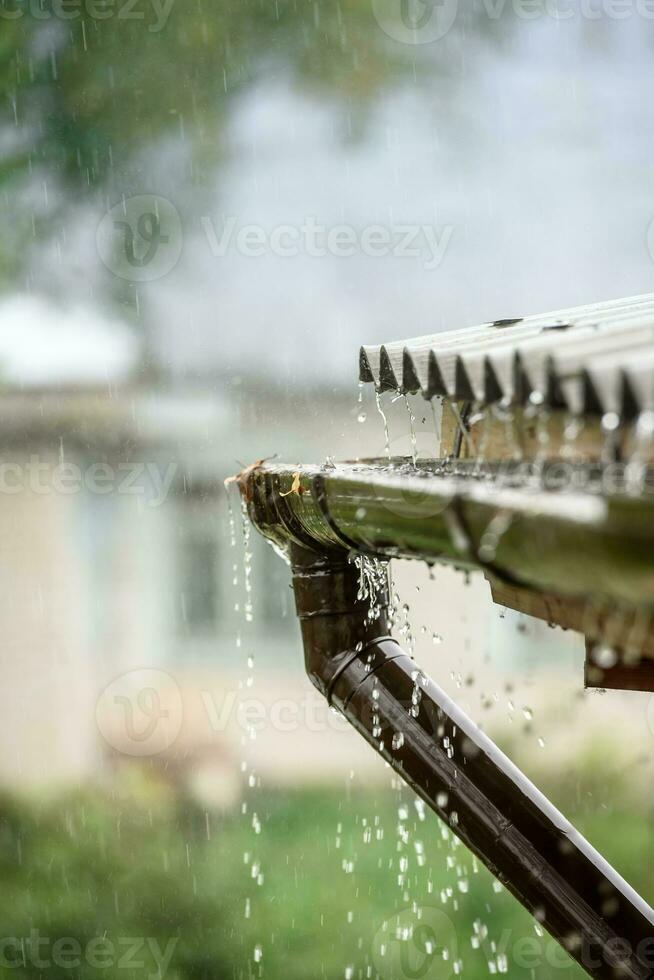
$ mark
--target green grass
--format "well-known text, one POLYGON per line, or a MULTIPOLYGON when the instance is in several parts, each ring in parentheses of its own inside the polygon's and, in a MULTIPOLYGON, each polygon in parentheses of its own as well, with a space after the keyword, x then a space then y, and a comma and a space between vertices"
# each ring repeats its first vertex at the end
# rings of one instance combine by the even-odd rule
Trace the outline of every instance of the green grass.
MULTIPOLYGON (((408 792, 348 794, 330 791, 248 795, 247 812, 224 817, 210 816, 152 786, 135 794, 111 796, 96 790, 37 805, 7 797, 0 800, 0 872, 3 882, 2 938, 29 940, 31 929, 48 942, 40 947, 41 966, 35 965, 29 941, 20 956, 15 945, 2 948, 0 976, 103 978, 157 977, 158 951, 170 949, 172 956, 163 974, 170 980, 215 980, 259 977, 287 980, 345 977, 349 967, 353 978, 450 977, 455 957, 462 959, 464 977, 480 980, 489 976, 488 960, 496 959, 493 942, 508 956, 509 976, 541 979, 581 977, 576 967, 554 968, 543 958, 552 941, 537 937, 532 920, 507 893, 495 891, 492 879, 427 811, 422 820, 408 792), (422 926, 415 942, 431 939, 450 948, 450 960, 443 961, 440 947, 429 968, 421 972, 416 960, 400 961, 412 948, 396 942, 383 925, 399 913, 403 925, 422 926), (79 944, 80 955, 67 946, 69 961, 54 963, 53 943, 69 936, 79 944), (474 922, 481 942, 473 949, 474 922), (115 945, 94 946, 100 936, 115 945), (262 960, 255 963, 255 947, 261 946, 262 960), (85 954, 100 947, 99 960, 85 954), (523 963, 515 950, 531 957, 523 963), (136 947, 139 936, 150 944, 136 947), (526 938, 532 946, 515 945, 526 938)), ((644 814, 631 809, 596 812, 589 807, 583 830, 646 892, 650 875, 643 855, 652 853, 652 832, 644 814)))

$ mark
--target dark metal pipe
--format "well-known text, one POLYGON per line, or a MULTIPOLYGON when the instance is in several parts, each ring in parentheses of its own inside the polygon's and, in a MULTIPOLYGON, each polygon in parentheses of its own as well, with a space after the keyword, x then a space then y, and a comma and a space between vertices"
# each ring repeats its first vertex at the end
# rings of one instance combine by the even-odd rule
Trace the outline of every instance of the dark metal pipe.
POLYGON ((319 553, 294 544, 290 548, 296 604, 301 623, 307 670, 313 683, 451 829, 591 976, 602 980, 649 980, 654 977, 654 912, 531 783, 434 682, 425 677, 388 634, 387 595, 383 587, 376 598, 377 614, 371 617, 369 600, 359 596, 359 573, 344 550, 319 553))

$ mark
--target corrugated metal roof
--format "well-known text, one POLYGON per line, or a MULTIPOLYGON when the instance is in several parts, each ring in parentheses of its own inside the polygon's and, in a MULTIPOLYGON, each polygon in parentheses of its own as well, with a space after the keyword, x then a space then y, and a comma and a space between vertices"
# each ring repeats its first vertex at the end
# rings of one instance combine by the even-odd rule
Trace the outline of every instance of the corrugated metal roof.
POLYGON ((654 410, 654 293, 542 315, 508 319, 385 345, 361 347, 360 374, 361 381, 375 383, 378 389, 415 393, 419 391, 427 398, 440 396, 459 401, 522 403, 531 400, 590 414, 615 412, 628 419, 645 410, 654 410))

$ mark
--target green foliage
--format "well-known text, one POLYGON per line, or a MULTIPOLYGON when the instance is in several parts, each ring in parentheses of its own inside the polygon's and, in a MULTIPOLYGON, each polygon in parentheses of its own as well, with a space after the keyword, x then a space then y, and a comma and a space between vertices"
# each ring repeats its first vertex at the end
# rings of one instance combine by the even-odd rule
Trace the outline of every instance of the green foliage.
MULTIPOLYGON (((0 967, 0 976, 52 977, 107 978, 157 976, 157 951, 172 951, 165 975, 170 980, 210 980, 259 976, 253 950, 261 945, 265 977, 277 980, 342 977, 348 964, 357 978, 374 968, 383 923, 414 901, 420 908, 443 910, 452 922, 465 976, 477 980, 487 977, 493 942, 508 953, 511 977, 546 980, 553 972, 544 955, 550 940, 536 935, 532 920, 506 892, 496 893, 492 879, 428 812, 422 820, 414 805, 389 794, 343 794, 325 791, 254 795, 246 815, 210 816, 151 788, 137 799, 89 791, 35 806, 6 796, 0 803, 0 872, 3 882, 3 937, 21 937, 29 954, 31 931, 49 942, 38 951, 47 962, 57 938, 74 937, 82 951, 78 968, 34 966, 31 955, 18 967, 0 967), (85 954, 101 936, 113 944, 113 961, 100 970, 85 954), (534 972, 515 961, 516 942, 526 939, 540 950, 534 972), (252 828, 252 807, 263 827, 258 835, 252 828), (399 845, 398 823, 410 837, 399 845), (409 859, 405 873, 400 868, 401 857, 409 859), (470 940, 482 935, 476 949, 470 940)), ((652 851, 651 824, 633 810, 593 814, 585 823, 591 837, 646 894, 652 883, 641 854, 652 851)), ((561 979, 582 976, 573 965, 556 967, 561 979)), ((399 977, 388 962, 384 980, 399 977)))
POLYGON ((405 45, 392 44, 374 22, 369 0, 55 0, 0 0, 0 197, 6 232, 0 245, 0 278, 15 286, 33 244, 57 234, 64 243, 66 215, 87 198, 100 198, 101 212, 124 196, 145 193, 171 194, 188 209, 194 197, 199 202, 225 152, 226 123, 235 100, 255 82, 284 80, 300 89, 342 100, 350 122, 343 127, 355 132, 364 107, 384 85, 414 70, 414 52, 405 45), (153 175, 153 155, 165 140, 172 140, 188 160, 183 182, 177 175, 153 175))
MULTIPOLYGON (((32 164, 45 163, 51 176, 63 179, 80 191, 113 176, 125 192, 127 182, 137 179, 133 157, 164 135, 185 136, 194 143, 199 159, 213 160, 220 149, 227 106, 246 87, 261 78, 286 77, 312 90, 344 94, 354 103, 368 99, 386 81, 411 63, 403 45, 392 45, 375 26, 368 0, 347 0, 343 4, 325 0, 241 0, 237 3, 172 0, 168 17, 165 8, 140 1, 129 14, 143 19, 119 19, 120 5, 105 8, 110 15, 106 20, 96 18, 102 3, 81 1, 70 8, 71 20, 51 19, 35 20, 26 9, 20 20, 4 22, 0 51, 0 87, 5 100, 22 122, 39 117, 32 148, 32 164)), ((5 10, 22 9, 26 0, 2 0, 5 10)), ((43 17, 52 14, 54 0, 44 0, 43 17)))
POLYGON ((255 83, 281 83, 338 104, 343 112, 342 133, 350 139, 359 135, 374 99, 403 80, 414 86, 420 78, 455 78, 461 71, 461 37, 496 36, 497 26, 467 4, 459 13, 453 42, 419 46, 392 41, 376 21, 371 0, 0 0, 0 200, 6 232, 0 245, 0 281, 13 284, 30 269, 26 260, 33 245, 56 236, 60 251, 65 255, 67 215, 89 198, 101 214, 124 197, 145 193, 170 194, 186 213, 198 208, 207 189, 213 188, 216 168, 225 157, 227 125, 233 105, 255 83), (176 165, 166 174, 159 165, 161 146, 174 146, 176 165))

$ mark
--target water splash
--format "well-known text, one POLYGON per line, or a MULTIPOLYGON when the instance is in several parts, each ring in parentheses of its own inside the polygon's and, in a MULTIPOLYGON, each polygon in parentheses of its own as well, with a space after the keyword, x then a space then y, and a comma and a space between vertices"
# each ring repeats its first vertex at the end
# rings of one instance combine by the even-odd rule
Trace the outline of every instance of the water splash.
POLYGON ((379 618, 381 611, 381 599, 385 597, 388 584, 388 573, 386 563, 372 557, 361 554, 357 554, 347 559, 357 567, 359 574, 359 584, 357 598, 360 602, 367 599, 369 603, 368 618, 371 622, 379 618))

